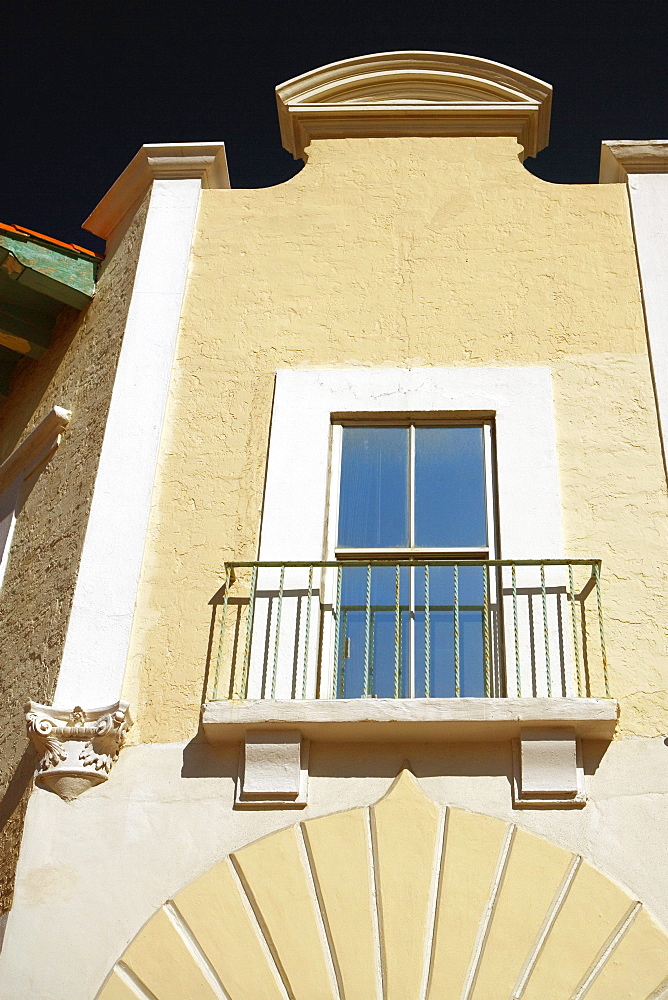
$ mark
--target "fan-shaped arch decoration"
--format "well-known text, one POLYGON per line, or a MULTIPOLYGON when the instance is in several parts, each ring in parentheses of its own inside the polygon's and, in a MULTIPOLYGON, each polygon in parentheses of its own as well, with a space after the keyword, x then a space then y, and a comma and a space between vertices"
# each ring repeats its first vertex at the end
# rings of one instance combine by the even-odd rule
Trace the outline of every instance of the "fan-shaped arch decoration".
POLYGON ((668 939, 637 902, 578 856, 500 820, 454 808, 441 808, 425 797, 413 775, 404 770, 386 796, 370 809, 360 808, 307 821, 270 835, 234 853, 168 901, 143 928, 114 967, 97 1000, 373 1000, 664 1000, 668 995, 668 939))
POLYGON ((515 136, 524 148, 526 155, 534 156, 548 142, 552 88, 546 83, 505 65, 481 58, 450 53, 419 51, 400 51, 368 55, 329 64, 287 81, 275 89, 283 144, 298 159, 311 140, 321 138, 408 136, 515 136))

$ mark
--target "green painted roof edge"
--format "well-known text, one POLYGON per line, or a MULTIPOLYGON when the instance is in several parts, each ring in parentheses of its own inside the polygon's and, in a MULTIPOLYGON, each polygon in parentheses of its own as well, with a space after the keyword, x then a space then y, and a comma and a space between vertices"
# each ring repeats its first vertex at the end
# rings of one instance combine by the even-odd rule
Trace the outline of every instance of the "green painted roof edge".
POLYGON ((13 279, 42 294, 80 309, 84 308, 94 295, 97 266, 97 260, 63 248, 47 247, 39 242, 24 238, 17 238, 0 231, 0 248, 4 248, 12 257, 16 263, 12 268, 5 268, 13 279))

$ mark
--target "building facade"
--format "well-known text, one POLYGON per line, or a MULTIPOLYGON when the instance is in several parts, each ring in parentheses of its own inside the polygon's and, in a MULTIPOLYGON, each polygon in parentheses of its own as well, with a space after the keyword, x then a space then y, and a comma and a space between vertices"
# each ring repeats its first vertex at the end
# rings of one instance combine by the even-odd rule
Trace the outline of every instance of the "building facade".
POLYGON ((276 88, 283 144, 306 165, 290 182, 261 190, 230 190, 222 143, 144 146, 85 224, 108 243, 91 302, 54 318, 58 334, 40 357, 18 362, 0 407, 3 570, 0 604, 6 705, 6 928, 0 963, 0 996, 8 998, 386 1000, 658 1000, 668 996, 667 730, 668 507, 661 427, 668 403, 665 309, 668 190, 665 142, 605 143, 599 185, 554 185, 535 178, 521 163, 548 143, 551 88, 518 71, 480 58, 400 51, 325 66, 276 88))

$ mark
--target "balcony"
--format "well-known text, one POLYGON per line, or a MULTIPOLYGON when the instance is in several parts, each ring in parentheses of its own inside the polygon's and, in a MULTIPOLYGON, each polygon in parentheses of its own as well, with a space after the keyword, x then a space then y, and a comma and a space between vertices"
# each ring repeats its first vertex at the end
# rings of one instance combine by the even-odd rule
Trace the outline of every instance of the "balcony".
POLYGON ((249 727, 278 728, 297 725, 305 735, 341 739, 377 738, 391 731, 394 738, 502 738, 518 734, 523 726, 566 724, 583 737, 610 738, 617 719, 617 704, 610 699, 601 598, 601 565, 599 560, 471 560, 417 559, 396 561, 348 559, 336 562, 239 562, 226 565, 224 584, 216 599, 217 638, 210 669, 204 727, 209 740, 230 740, 249 727))

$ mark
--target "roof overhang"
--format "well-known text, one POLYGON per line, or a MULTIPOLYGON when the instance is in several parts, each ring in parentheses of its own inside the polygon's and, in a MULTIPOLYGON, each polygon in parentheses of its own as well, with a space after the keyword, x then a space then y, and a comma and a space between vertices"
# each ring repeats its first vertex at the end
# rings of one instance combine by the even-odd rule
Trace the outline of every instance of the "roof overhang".
POLYGON ((533 156, 548 143, 552 88, 546 83, 505 65, 477 57, 426 51, 399 51, 362 56, 326 65, 283 83, 276 88, 279 120, 283 145, 297 158, 301 158, 312 139, 362 137, 453 136, 513 136, 524 147, 525 155, 533 156))
POLYGON ((97 266, 100 258, 92 252, 22 228, 2 224, 0 228, 0 398, 8 394, 11 375, 21 357, 39 358, 49 346, 56 318, 65 305, 82 311, 94 296, 97 266))

